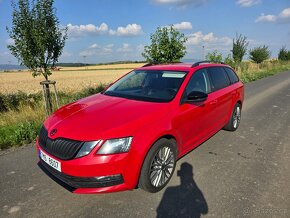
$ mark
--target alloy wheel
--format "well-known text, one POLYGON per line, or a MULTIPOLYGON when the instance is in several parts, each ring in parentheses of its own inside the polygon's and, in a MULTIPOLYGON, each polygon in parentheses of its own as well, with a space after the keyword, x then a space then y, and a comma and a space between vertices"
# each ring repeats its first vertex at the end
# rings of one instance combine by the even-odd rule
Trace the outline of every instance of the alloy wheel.
POLYGON ((241 110, 239 106, 238 107, 237 106, 233 115, 233 127, 236 128, 237 128, 240 122, 241 118, 241 110))
POLYGON ((149 176, 150 174, 150 180, 151 184, 155 187, 159 187, 165 184, 170 178, 172 173, 173 173, 175 161, 174 156, 173 150, 166 146, 161 148, 156 152, 156 153, 153 159, 150 167, 150 171, 149 176))

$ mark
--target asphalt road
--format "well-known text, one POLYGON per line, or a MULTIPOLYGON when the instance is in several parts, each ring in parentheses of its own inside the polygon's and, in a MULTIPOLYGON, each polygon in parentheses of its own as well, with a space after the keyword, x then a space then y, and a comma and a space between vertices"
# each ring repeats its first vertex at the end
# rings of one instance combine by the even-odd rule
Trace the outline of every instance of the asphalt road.
POLYGON ((290 99, 290 71, 250 83, 246 85, 246 99, 243 110, 242 122, 237 132, 231 132, 221 131, 190 153, 178 161, 175 173, 167 187, 159 193, 149 194, 139 189, 119 193, 92 195, 82 195, 72 194, 52 180, 41 171, 37 165, 37 156, 32 145, 0 155, 0 217, 157 217, 170 217, 167 213, 171 213, 173 217, 244 217, 290 217, 290 99))

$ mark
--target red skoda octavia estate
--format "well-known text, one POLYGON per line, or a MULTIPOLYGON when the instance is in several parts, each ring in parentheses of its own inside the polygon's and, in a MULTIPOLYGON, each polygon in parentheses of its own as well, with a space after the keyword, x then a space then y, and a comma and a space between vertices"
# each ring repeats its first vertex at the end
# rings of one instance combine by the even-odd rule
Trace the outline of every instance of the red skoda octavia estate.
POLYGON ((36 145, 40 160, 39 165, 45 172, 61 184, 71 188, 73 193, 91 193, 112 192, 132 189, 139 187, 149 192, 157 192, 166 186, 173 174, 177 160, 212 136, 222 128, 234 132, 239 126, 244 96, 244 88, 235 72, 228 66, 224 64, 213 64, 205 61, 190 64, 146 65, 130 72, 118 80, 101 93, 82 99, 64 106, 59 109, 46 120, 40 132, 36 145))

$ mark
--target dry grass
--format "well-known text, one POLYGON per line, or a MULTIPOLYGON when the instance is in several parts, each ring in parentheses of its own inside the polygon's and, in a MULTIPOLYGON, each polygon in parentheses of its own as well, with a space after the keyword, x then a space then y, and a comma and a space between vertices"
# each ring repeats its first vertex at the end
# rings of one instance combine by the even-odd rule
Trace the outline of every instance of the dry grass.
MULTIPOLYGON (((109 83, 114 81, 132 69, 133 69, 141 66, 145 64, 140 63, 136 64, 127 64, 105 65, 96 66, 80 67, 69 67, 63 68, 59 71, 54 71, 49 79, 57 81, 57 89, 61 91, 67 91, 65 92, 75 91, 79 91, 86 87, 91 86, 96 86, 101 83, 109 83)), ((39 83, 40 81, 45 80, 41 76, 34 78, 31 76, 31 72, 27 71, 23 71, 19 72, 10 72, 0 73, 0 93, 11 93, 21 91, 28 93, 33 93, 37 92, 41 90, 39 83)))
POLYGON ((41 107, 38 107, 33 109, 27 106, 21 107, 20 110, 22 112, 16 111, 9 111, 5 113, 1 113, 0 122, 0 127, 3 126, 7 126, 22 122, 32 120, 38 121, 39 120, 43 121, 45 118, 45 114, 42 104, 41 107))

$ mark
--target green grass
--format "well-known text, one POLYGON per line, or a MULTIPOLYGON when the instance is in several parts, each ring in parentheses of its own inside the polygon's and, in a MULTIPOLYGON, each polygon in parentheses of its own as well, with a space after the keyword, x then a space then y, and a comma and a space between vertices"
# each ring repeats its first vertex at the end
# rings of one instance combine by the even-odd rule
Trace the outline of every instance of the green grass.
POLYGON ((36 137, 42 124, 42 121, 38 120, 34 120, 36 121, 26 121, 18 123, 12 124, 14 125, 2 126, 0 128, 0 149, 5 149, 14 146, 19 146, 30 143, 35 140, 36 137))
MULTIPOLYGON (((45 118, 42 99, 42 92, 33 95, 29 95, 22 92, 11 94, 5 95, 0 93, 0 150, 9 148, 13 146, 19 146, 33 142, 37 136, 40 128, 45 118)), ((105 87, 105 85, 100 85, 96 88, 88 87, 80 92, 72 93, 59 92, 58 95, 60 100, 60 104, 63 105, 91 95, 102 91, 105 87)))
POLYGON ((277 60, 271 60, 258 65, 251 62, 244 62, 242 63, 240 68, 237 72, 243 83, 246 83, 258 80, 259 79, 277 74, 277 73, 286 71, 290 70, 290 62, 288 61, 284 62, 283 60, 282 62, 277 60))

